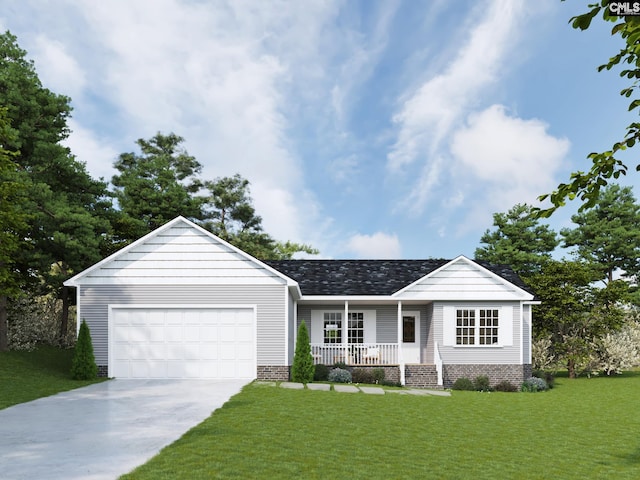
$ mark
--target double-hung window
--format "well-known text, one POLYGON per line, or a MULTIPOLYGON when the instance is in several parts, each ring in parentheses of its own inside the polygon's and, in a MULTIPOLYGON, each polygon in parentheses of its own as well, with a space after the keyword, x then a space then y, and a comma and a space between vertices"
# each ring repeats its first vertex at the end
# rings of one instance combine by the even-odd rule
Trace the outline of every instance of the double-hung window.
POLYGON ((324 334, 324 344, 342 344, 342 312, 324 312, 324 326, 323 330, 324 334))
POLYGON ((349 312, 348 317, 348 344, 360 344, 364 343, 364 312, 349 312))
POLYGON ((498 331, 499 329, 499 309, 456 309, 456 324, 455 339, 456 345, 498 345, 499 341, 498 331))

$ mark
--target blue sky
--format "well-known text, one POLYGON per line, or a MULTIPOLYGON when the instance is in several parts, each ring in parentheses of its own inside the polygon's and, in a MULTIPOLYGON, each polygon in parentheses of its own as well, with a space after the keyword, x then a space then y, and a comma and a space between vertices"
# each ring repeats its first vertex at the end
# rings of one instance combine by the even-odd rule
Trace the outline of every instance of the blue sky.
MULTIPOLYGON (((618 91, 625 85, 615 72, 598 73, 595 69, 620 47, 600 20, 587 33, 572 30, 568 18, 585 10, 588 2, 548 0, 442 1, 210 1, 164 0, 91 2, 58 0, 54 2, 0 0, 0 28, 11 31, 33 60, 44 86, 71 97, 74 109, 68 146, 94 177, 111 178, 117 154, 135 150, 134 140, 172 131, 186 138, 186 149, 203 164, 205 179, 239 173, 251 181, 253 198, 266 230, 278 239, 311 243, 328 258, 452 258, 460 254, 472 257, 483 231, 492 226, 492 213, 505 212, 517 203, 536 204, 537 195, 549 192, 573 170, 588 168, 587 153, 609 148, 633 119, 618 91)), ((577 206, 570 204, 549 220, 555 230, 568 226, 577 206)), ((640 177, 633 173, 620 183, 637 186, 640 177)))

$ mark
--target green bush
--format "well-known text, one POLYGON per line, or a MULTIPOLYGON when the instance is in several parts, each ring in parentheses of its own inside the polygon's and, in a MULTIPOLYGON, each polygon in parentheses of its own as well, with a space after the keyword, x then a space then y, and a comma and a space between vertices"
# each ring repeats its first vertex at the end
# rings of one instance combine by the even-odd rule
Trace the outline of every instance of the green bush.
POLYGON ((516 386, 507 380, 504 380, 495 385, 494 390, 500 392, 517 392, 518 390, 516 386))
POLYGON ((553 373, 548 371, 539 370, 535 370, 532 375, 533 377, 537 377, 542 379, 546 382, 549 389, 553 389, 555 382, 555 377, 553 373))
POLYGON ((480 375, 482 376, 477 376, 474 380, 473 385, 474 383, 474 389, 477 391, 485 392, 489 392, 492 390, 488 376, 484 375, 480 375))
POLYGON ((373 371, 372 371, 375 383, 378 384, 382 383, 385 379, 385 372, 384 368, 374 368, 373 371))
POLYGON ((464 377, 459 377, 454 383, 452 387, 453 390, 475 391, 475 386, 473 382, 468 378, 464 377))
POLYGON ((74 356, 72 362, 71 373, 71 377, 76 380, 91 380, 96 378, 98 370, 95 360, 91 338, 90 331, 84 319, 83 318, 79 331, 78 339, 75 348, 74 356))
POLYGON ((530 377, 524 381, 521 387, 521 391, 526 392, 531 392, 546 391, 548 388, 546 381, 540 378, 536 377, 530 377))
POLYGON ((372 371, 368 369, 359 368, 355 368, 352 372, 352 383, 358 383, 371 384, 375 383, 375 379, 374 375, 372 371))
POLYGON ((328 380, 333 383, 352 383, 352 377, 351 373, 347 370, 339 368, 334 368, 329 372, 328 380))
POLYGON ((345 370, 349 370, 349 369, 345 362, 337 362, 332 366, 335 368, 339 368, 345 370))
POLYGON ((323 364, 319 364, 315 366, 314 381, 327 381, 328 379, 329 372, 329 368, 327 365, 323 364))
POLYGON ((298 329, 294 359, 291 371, 291 377, 293 382, 307 383, 312 382, 314 377, 315 367, 313 363, 313 358, 311 352, 309 337, 305 322, 303 320, 298 329))

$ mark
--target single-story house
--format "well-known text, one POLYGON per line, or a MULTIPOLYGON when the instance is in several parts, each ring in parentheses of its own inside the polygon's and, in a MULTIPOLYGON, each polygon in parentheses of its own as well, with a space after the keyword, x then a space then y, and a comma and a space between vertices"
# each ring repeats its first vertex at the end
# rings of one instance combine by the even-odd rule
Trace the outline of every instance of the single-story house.
POLYGON ((76 287, 78 323, 86 319, 92 336, 95 357, 101 375, 123 378, 191 378, 288 379, 293 360, 297 328, 303 320, 309 328, 312 354, 316 363, 328 364, 343 363, 364 368, 384 368, 387 378, 407 385, 429 387, 450 387, 457 378, 487 375, 493 384, 505 379, 517 383, 531 374, 531 307, 537 300, 510 268, 492 266, 460 256, 452 260, 307 260, 261 261, 180 216, 68 280, 64 285, 76 287))

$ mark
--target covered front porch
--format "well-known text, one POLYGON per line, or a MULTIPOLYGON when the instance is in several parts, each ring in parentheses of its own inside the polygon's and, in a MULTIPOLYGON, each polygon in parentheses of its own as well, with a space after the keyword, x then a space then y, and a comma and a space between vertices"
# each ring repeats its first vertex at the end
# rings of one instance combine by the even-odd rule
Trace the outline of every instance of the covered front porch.
POLYGON ((305 320, 310 331, 311 351, 315 364, 335 365, 342 364, 349 366, 366 368, 377 367, 398 367, 400 383, 405 384, 405 365, 427 365, 436 370, 438 378, 437 384, 442 386, 442 363, 437 344, 433 338, 432 319, 432 305, 428 302, 420 302, 386 301, 362 299, 358 301, 345 301, 338 305, 334 298, 329 301, 302 302, 297 306, 298 322, 305 320))

